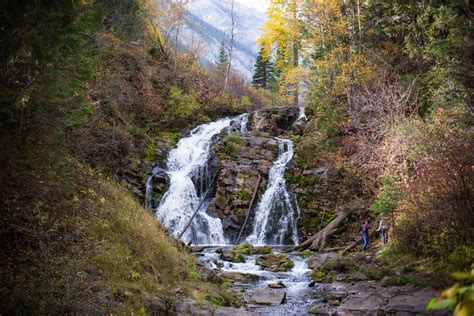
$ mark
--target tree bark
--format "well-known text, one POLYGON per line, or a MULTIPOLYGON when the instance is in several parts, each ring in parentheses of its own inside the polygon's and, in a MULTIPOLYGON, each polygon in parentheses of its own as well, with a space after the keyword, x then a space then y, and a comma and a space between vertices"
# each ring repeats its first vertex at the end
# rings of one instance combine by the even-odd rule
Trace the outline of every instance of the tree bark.
POLYGON ((230 76, 231 65, 232 61, 234 44, 235 28, 235 19, 234 4, 234 0, 231 0, 231 34, 229 52, 229 59, 228 63, 225 77, 225 81, 223 91, 225 92, 227 88, 229 76, 230 76))
POLYGON ((298 248, 303 249, 309 248, 313 250, 318 250, 323 249, 326 243, 326 238, 341 230, 337 228, 352 212, 352 210, 343 210, 339 211, 335 219, 324 228, 314 235, 299 245, 298 248))

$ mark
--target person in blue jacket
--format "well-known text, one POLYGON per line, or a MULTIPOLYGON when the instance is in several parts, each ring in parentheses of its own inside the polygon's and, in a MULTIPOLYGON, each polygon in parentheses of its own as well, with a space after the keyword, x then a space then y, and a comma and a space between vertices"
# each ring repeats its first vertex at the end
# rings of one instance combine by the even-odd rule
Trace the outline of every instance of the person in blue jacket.
POLYGON ((365 251, 367 248, 369 240, 368 221, 366 220, 364 224, 361 226, 362 236, 362 251, 365 251))

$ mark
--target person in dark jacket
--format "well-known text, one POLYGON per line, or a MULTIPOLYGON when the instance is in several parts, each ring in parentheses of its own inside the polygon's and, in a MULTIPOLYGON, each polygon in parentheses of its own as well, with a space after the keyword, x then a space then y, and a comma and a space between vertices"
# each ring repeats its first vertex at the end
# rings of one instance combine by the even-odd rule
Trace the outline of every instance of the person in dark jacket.
POLYGON ((362 236, 362 251, 365 251, 367 248, 369 240, 368 222, 369 221, 365 221, 365 223, 361 226, 362 236))

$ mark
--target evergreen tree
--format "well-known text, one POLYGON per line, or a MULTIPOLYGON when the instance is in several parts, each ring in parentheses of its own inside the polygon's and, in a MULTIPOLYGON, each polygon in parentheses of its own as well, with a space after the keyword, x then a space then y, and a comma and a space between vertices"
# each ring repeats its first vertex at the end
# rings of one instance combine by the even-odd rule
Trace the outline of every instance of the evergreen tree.
POLYGON ((219 51, 218 62, 218 66, 220 67, 225 66, 228 64, 229 60, 228 53, 224 42, 221 42, 221 45, 219 51))
POLYGON ((275 80, 273 66, 273 64, 269 58, 264 55, 264 48, 262 47, 256 60, 254 73, 252 83, 254 86, 264 88, 266 89, 270 87, 275 80))

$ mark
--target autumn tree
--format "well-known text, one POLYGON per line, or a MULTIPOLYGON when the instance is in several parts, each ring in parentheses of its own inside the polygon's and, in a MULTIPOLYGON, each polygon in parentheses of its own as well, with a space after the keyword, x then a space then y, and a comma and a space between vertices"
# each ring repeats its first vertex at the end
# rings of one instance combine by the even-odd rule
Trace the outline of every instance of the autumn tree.
POLYGON ((273 51, 278 51, 278 53, 275 65, 276 70, 281 72, 280 81, 287 93, 293 96, 293 105, 298 106, 299 90, 299 85, 301 80, 301 76, 295 76, 295 73, 301 73, 299 68, 300 62, 300 52, 302 48, 302 42, 303 38, 301 12, 302 12, 304 1, 300 0, 285 1, 281 0, 271 0, 267 13, 270 19, 263 25, 263 34, 259 41, 263 46, 263 50, 266 56, 270 56, 273 51))

